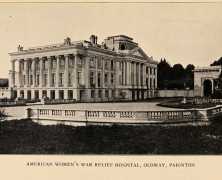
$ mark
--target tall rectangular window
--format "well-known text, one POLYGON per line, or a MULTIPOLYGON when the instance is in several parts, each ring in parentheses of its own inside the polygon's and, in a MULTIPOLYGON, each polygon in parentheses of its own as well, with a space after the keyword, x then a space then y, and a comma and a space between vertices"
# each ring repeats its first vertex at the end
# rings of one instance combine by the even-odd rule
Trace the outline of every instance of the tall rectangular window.
POLYGON ((150 74, 152 74, 152 68, 150 68, 150 74))
POLYGON ((122 79, 120 74, 119 76, 119 83, 121 86, 122 83, 122 79))
POLYGON ((100 87, 101 81, 101 73, 98 73, 98 80, 97 84, 98 82, 98 87, 100 87))
POLYGON ((39 85, 40 79, 40 75, 38 74, 36 78, 38 78, 35 80, 37 80, 36 84, 39 85))
POLYGON ((78 66, 82 67, 82 58, 80 57, 78 57, 78 66))
POLYGON ((31 71, 32 67, 32 61, 29 61, 29 68, 31 71))
POLYGON ((155 79, 153 79, 153 86, 155 90, 155 79))
POLYGON ((150 88, 152 88, 152 79, 150 77, 150 88))
POLYGON ((97 67, 101 67, 101 59, 100 57, 97 61, 97 67))
POLYGON ((102 96, 102 90, 99 90, 98 98, 100 98, 101 100, 102 96))
POLYGON ((63 83, 63 78, 64 74, 62 73, 60 73, 60 77, 59 84, 62 85, 63 85, 64 81, 63 83))
POLYGON ((64 69, 65 65, 65 61, 66 60, 62 59, 60 61, 60 68, 63 69, 64 69))
POLYGON ((104 81, 106 85, 108 81, 108 74, 106 72, 104 75, 104 81))
POLYGON ((48 68, 48 60, 44 60, 44 69, 47 70, 48 68))
POLYGON ((52 85, 55 85, 56 79, 56 78, 55 74, 52 74, 52 85))
POLYGON ((108 66, 108 62, 109 61, 105 60, 104 65, 105 68, 109 67, 108 66))
POLYGON ((114 69, 114 61, 111 61, 111 69, 114 69))
POLYGON ((93 67, 94 67, 94 57, 91 57, 90 60, 90 66, 93 67))
POLYGON ((95 94, 95 90, 91 90, 91 98, 94 99, 95 94))
POLYGON ((81 80, 81 72, 78 72, 78 84, 80 84, 81 80))
POLYGON ((23 85, 27 84, 26 83, 25 79, 25 75, 23 75, 23 85))
POLYGON ((113 84, 114 80, 114 74, 111 74, 111 84, 113 84))
POLYGON ((44 74, 44 84, 47 85, 48 79, 48 75, 46 74, 44 74))
POLYGON ((33 85, 33 75, 30 75, 30 85, 33 85))
POLYGON ((155 76, 156 73, 156 69, 154 67, 153 72, 155 76))
POLYGON ((122 62, 119 62, 119 70, 123 69, 122 68, 122 62))
POLYGON ((90 85, 91 87, 95 87, 94 80, 94 72, 90 72, 90 85))
POLYGON ((146 74, 148 74, 148 67, 146 67, 146 74))
POLYGON ((107 90, 105 90, 105 98, 109 98, 109 91, 107 90))
POLYGON ((68 73, 68 84, 72 84, 72 73, 68 73))
POLYGON ((52 60, 52 69, 56 69, 56 60, 52 60))
POLYGON ((39 70, 40 70, 40 63, 38 59, 36 62, 36 69, 39 70))
POLYGON ((69 67, 73 68, 74 66, 74 59, 73 58, 69 58, 69 67))

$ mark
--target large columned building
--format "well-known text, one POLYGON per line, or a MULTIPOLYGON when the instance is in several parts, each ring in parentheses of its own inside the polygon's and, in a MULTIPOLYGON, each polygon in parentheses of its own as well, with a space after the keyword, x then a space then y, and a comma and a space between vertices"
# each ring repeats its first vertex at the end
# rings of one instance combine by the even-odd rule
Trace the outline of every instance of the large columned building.
POLYGON ((97 36, 92 35, 89 41, 84 40, 71 42, 71 38, 65 38, 64 43, 28 48, 25 50, 20 45, 17 52, 9 53, 11 57, 12 68, 9 74, 9 87, 13 88, 12 97, 22 97, 28 99, 40 99, 45 96, 51 99, 75 99, 78 101, 93 102, 119 100, 123 99, 128 100, 134 100, 150 98, 154 97, 157 86, 157 66, 158 62, 154 61, 152 57, 148 57, 144 52, 132 38, 123 35, 107 37, 101 45, 97 44, 97 36))

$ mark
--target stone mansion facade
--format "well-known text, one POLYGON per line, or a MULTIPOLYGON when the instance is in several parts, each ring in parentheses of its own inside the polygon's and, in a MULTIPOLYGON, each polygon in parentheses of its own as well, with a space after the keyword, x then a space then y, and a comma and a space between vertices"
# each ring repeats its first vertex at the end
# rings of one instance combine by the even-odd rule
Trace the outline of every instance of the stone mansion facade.
POLYGON ((12 68, 9 73, 9 87, 13 89, 12 94, 12 98, 21 97, 29 100, 33 99, 37 100, 46 97, 53 99, 76 99, 77 101, 92 102, 119 100, 123 99, 128 100, 136 100, 150 98, 154 97, 157 86, 157 66, 158 62, 154 61, 152 57, 148 57, 144 52, 132 38, 123 35, 107 37, 101 45, 97 44, 97 36, 92 35, 89 41, 84 40, 71 42, 71 38, 65 38, 64 43, 28 48, 25 50, 19 46, 17 52, 9 53, 12 64, 12 68))

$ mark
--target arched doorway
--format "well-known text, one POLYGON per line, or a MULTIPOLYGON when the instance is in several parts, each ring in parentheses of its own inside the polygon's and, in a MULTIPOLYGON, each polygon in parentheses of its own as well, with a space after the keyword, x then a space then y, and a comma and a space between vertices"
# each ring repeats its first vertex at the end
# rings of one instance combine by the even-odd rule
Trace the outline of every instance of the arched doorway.
POLYGON ((210 96, 212 93, 212 84, 211 80, 205 80, 203 84, 204 86, 204 96, 210 96))

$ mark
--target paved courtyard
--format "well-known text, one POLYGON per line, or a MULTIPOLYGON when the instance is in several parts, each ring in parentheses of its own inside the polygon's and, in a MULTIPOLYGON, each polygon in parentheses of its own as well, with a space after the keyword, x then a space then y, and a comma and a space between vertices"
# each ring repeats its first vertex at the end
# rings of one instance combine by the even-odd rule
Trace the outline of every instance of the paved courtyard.
POLYGON ((166 111, 169 110, 173 110, 173 108, 168 108, 157 106, 156 107, 157 102, 119 102, 117 103, 79 103, 69 104, 49 105, 45 105, 38 103, 29 103, 25 106, 23 106, 5 107, 6 112, 8 116, 7 120, 20 119, 25 117, 25 110, 28 108, 43 108, 62 109, 69 109, 82 110, 80 109, 87 110, 85 109, 92 110, 124 110, 128 111, 135 110, 145 111, 156 110, 162 110, 166 111))

